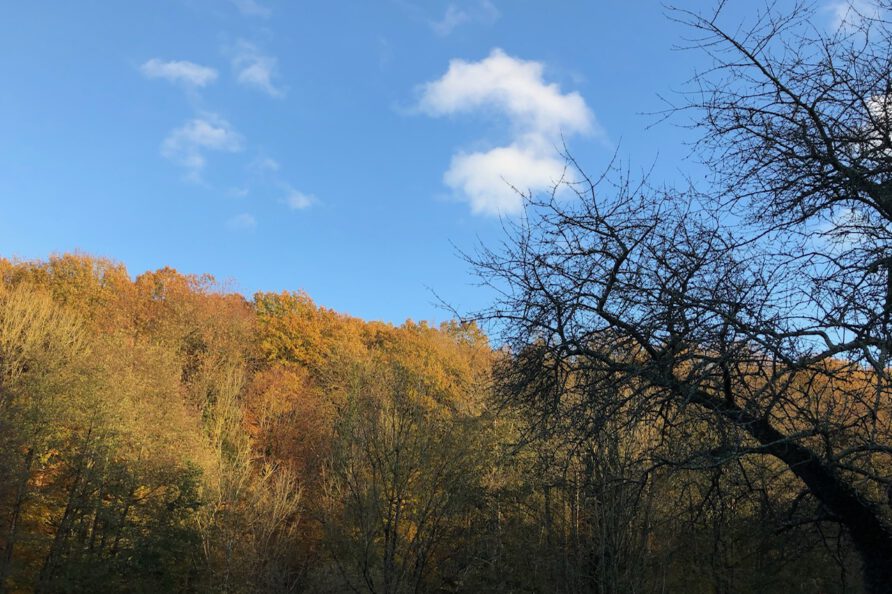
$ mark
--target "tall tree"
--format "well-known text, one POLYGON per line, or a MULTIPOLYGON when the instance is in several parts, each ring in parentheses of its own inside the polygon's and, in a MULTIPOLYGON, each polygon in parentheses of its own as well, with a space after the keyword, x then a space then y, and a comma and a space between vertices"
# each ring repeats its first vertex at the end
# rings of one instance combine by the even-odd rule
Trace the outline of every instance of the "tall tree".
POLYGON ((841 525, 862 559, 864 581, 869 592, 892 592, 892 515, 889 510, 892 404, 889 357, 892 352, 892 227, 892 125, 888 105, 892 90, 892 30, 889 25, 890 4, 882 2, 875 13, 852 13, 846 26, 826 34, 812 27, 814 10, 803 6, 783 15, 771 6, 747 29, 725 29, 722 10, 705 16, 679 10, 672 13, 703 36, 694 42, 715 60, 714 68, 698 76, 689 109, 705 132, 702 146, 716 184, 703 190, 655 188, 614 174, 596 182, 581 172, 568 186, 578 200, 530 198, 526 218, 514 226, 509 246, 499 251, 484 250, 473 260, 484 280, 498 287, 504 298, 482 316, 499 321, 517 356, 506 378, 510 393, 545 419, 566 408, 555 404, 578 394, 614 394, 595 418, 576 416, 577 428, 591 433, 643 419, 690 447, 678 449, 666 464, 711 466, 741 459, 769 457, 781 462, 803 489, 788 519, 841 525), (584 388, 565 389, 570 378, 587 382, 584 388), (810 508, 809 518, 792 517, 810 508))

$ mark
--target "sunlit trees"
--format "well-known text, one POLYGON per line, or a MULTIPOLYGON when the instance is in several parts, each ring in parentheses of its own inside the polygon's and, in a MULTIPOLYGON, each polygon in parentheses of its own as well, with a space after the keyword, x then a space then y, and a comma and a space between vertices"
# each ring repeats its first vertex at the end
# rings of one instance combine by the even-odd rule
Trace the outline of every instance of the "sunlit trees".
POLYGON ((34 498, 34 475, 44 470, 54 449, 61 446, 60 436, 51 431, 50 421, 69 405, 71 386, 77 382, 69 368, 85 350, 84 335, 77 321, 56 307, 48 296, 26 287, 11 289, 0 287, 0 449, 4 521, 2 539, 3 548, 0 560, 0 590, 10 587, 16 578, 12 573, 16 550, 25 533, 24 528, 26 507, 34 498))
POLYGON ((188 519, 198 503, 197 469, 188 460, 181 434, 190 435, 188 417, 177 412, 176 403, 154 400, 165 393, 164 376, 154 379, 145 376, 137 389, 130 367, 118 358, 109 368, 107 345, 91 340, 88 323, 66 307, 55 302, 46 289, 28 282, 2 290, 2 332, 5 396, 0 422, 3 426, 4 494, 12 498, 3 506, 8 528, 4 541, 3 571, 7 587, 18 589, 30 583, 44 590, 57 590, 64 584, 85 588, 102 583, 112 590, 125 588, 119 577, 124 573, 148 587, 186 587, 197 558, 197 537, 188 519))
POLYGON ((444 552, 454 550, 471 534, 467 524, 473 501, 480 501, 481 458, 489 448, 480 445, 486 431, 479 418, 484 406, 492 353, 484 336, 474 325, 448 324, 439 329, 409 322, 397 328, 387 324, 362 322, 316 306, 305 294, 256 294, 260 366, 248 392, 250 421, 262 455, 293 468, 302 479, 307 517, 302 531, 307 539, 321 538, 325 553, 316 552, 315 589, 350 587, 381 592, 417 591, 459 576, 469 565, 444 552))
POLYGON ((484 410, 492 353, 484 335, 473 325, 453 323, 437 328, 410 322, 401 327, 361 321, 318 307, 303 294, 258 294, 252 304, 240 296, 221 292, 210 277, 179 274, 170 268, 146 273, 132 281, 122 265, 81 255, 63 256, 44 262, 3 262, 5 343, 4 425, 16 429, 5 434, 1 509, 8 529, 2 541, 4 588, 125 590, 295 591, 323 581, 317 567, 348 562, 330 553, 353 538, 334 538, 369 508, 354 510, 330 498, 344 479, 342 460, 353 459, 359 466, 377 463, 357 456, 355 438, 362 436, 382 448, 411 449, 414 457, 389 480, 400 480, 405 472, 425 478, 405 487, 406 513, 388 534, 393 547, 381 573, 395 589, 458 576, 471 565, 470 555, 444 555, 471 537, 472 501, 481 501, 480 480, 484 410), (409 577, 397 577, 397 560, 419 564, 409 577), (388 431, 396 424, 406 430, 394 443, 388 431), (425 510, 413 512, 414 498, 428 498, 425 510))

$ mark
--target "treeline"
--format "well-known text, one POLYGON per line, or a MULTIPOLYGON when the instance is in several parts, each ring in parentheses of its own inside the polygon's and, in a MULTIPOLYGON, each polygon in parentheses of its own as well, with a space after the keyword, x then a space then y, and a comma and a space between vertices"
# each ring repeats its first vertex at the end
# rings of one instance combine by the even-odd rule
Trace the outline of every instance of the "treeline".
POLYGON ((211 277, 186 275, 167 268, 132 278, 121 264, 82 255, 65 255, 42 262, 0 261, 0 592, 82 592, 779 592, 854 591, 858 586, 858 563, 842 530, 798 519, 782 512, 801 503, 800 487, 788 469, 763 457, 738 459, 732 464, 663 464, 707 443, 710 431, 698 434, 694 417, 681 435, 665 430, 668 416, 638 416, 629 426, 596 429, 585 424, 604 418, 602 407, 616 405, 616 394, 598 395, 580 374, 537 373, 537 403, 554 394, 553 411, 524 406, 516 376, 529 366, 551 370, 550 362, 492 347, 478 327, 465 323, 392 325, 358 320, 317 306, 302 293, 257 293, 252 300, 222 290, 211 277))

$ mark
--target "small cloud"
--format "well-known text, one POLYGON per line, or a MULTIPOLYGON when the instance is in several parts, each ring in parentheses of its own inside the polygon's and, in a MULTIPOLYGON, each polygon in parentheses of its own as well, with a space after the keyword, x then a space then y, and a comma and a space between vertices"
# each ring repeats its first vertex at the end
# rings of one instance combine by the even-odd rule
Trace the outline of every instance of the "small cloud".
POLYGON ((469 203, 473 214, 494 215, 505 214, 510 215, 519 214, 523 205, 520 192, 535 192, 552 188, 561 181, 564 175, 564 162, 555 155, 547 152, 541 152, 517 145, 492 149, 487 152, 479 152, 468 154, 460 153, 454 156, 449 169, 444 175, 444 182, 451 188, 463 194, 469 203))
POLYGON ((205 151, 237 152, 242 150, 243 142, 242 137, 232 129, 229 123, 214 114, 206 114, 202 117, 193 119, 182 126, 171 131, 161 145, 161 155, 188 170, 188 178, 194 181, 200 180, 202 171, 206 164, 205 151))
POLYGON ((492 24, 500 18, 501 14, 494 4, 489 0, 482 0, 475 5, 464 9, 453 3, 449 4, 443 17, 438 20, 428 22, 436 35, 447 36, 460 25, 474 22, 484 24, 492 24))
POLYGON ((277 76, 277 58, 263 54, 254 44, 241 40, 237 45, 235 55, 232 60, 232 66, 238 83, 242 85, 260 90, 273 97, 280 98, 284 96, 284 91, 275 85, 273 81, 277 76))
POLYGON ((837 0, 826 5, 825 9, 832 14, 831 27, 834 29, 848 30, 857 27, 865 19, 877 19, 880 15, 880 6, 873 0, 837 0))
POLYGON ((445 36, 449 34, 458 26, 468 21, 470 17, 467 12, 458 8, 455 4, 450 4, 447 8, 446 12, 440 20, 431 22, 431 27, 438 35, 445 36))
POLYGON ((227 222, 227 227, 233 230, 246 231, 250 231, 256 229, 257 225, 257 222, 254 216, 248 213, 241 213, 230 218, 227 222))
POLYGON ((272 10, 268 7, 255 0, 231 0, 232 3, 243 15, 266 18, 272 14, 272 10))
POLYGON ((444 175, 444 182, 469 202, 473 213, 486 215, 515 214, 522 210, 523 198, 518 192, 549 190, 564 179, 565 169, 557 148, 565 138, 577 134, 590 134, 604 139, 606 135, 582 97, 576 92, 564 93, 557 84, 544 81, 544 63, 514 58, 495 48, 486 59, 476 62, 452 60, 446 73, 440 78, 421 86, 420 111, 434 117, 483 112, 501 113, 509 122, 513 138, 509 145, 482 152, 454 154, 449 170, 444 175))
POLYGON ((448 71, 441 78, 423 85, 419 108, 430 116, 438 116, 466 113, 488 108, 504 113, 517 128, 556 139, 563 133, 584 133, 598 130, 596 121, 581 95, 575 92, 563 93, 557 84, 544 82, 544 63, 517 59, 495 48, 488 57, 478 62, 468 62, 458 59, 450 61, 448 71))
POLYGON ((164 79, 170 82, 182 84, 188 87, 203 87, 215 81, 218 75, 215 69, 186 61, 165 61, 155 58, 147 61, 139 68, 145 77, 152 79, 164 79))
POLYGON ((235 198, 243 198, 249 195, 250 191, 248 187, 231 187, 227 192, 228 195, 235 198))
POLYGON ((268 173, 274 173, 280 170, 280 163, 274 159, 267 157, 258 157, 251 162, 248 167, 250 171, 261 174, 268 173))
POLYGON ((813 232, 810 236, 812 242, 820 249, 834 255, 841 255, 854 250, 867 250, 872 251, 878 247, 876 241, 876 234, 872 232, 881 227, 871 216, 869 212, 855 207, 836 207, 822 217, 821 221, 814 226, 813 232))
POLYGON ((315 196, 301 192, 292 188, 288 188, 288 192, 285 198, 285 203, 293 210, 302 210, 310 207, 318 201, 315 196))
POLYGON ((393 47, 389 40, 383 36, 379 36, 377 40, 378 62, 380 68, 384 68, 389 65, 393 57, 393 47))

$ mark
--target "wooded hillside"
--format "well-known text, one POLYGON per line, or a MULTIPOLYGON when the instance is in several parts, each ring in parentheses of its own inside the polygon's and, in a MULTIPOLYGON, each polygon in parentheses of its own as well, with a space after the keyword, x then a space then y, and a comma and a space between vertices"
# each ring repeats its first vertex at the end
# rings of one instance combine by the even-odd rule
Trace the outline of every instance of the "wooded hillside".
POLYGON ((474 324, 448 323, 436 328, 410 321, 400 326, 358 320, 318 306, 302 293, 257 293, 252 300, 219 289, 212 277, 183 275, 167 268, 132 278, 121 264, 83 255, 63 255, 44 262, 0 262, 0 590, 13 592, 187 591, 556 592, 790 592, 843 591, 858 584, 858 566, 844 533, 836 527, 799 521, 785 511, 802 503, 792 473, 767 459, 743 459, 732 465, 667 466, 660 461, 698 443, 695 426, 681 439, 667 441, 661 417, 641 418, 632 426, 583 438, 575 423, 581 416, 596 419, 600 399, 590 397, 583 376, 565 376, 559 406, 574 409, 543 426, 539 410, 505 405, 500 395, 510 384, 517 357, 493 348, 474 324))

